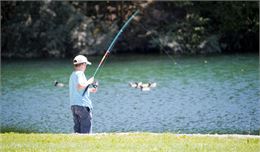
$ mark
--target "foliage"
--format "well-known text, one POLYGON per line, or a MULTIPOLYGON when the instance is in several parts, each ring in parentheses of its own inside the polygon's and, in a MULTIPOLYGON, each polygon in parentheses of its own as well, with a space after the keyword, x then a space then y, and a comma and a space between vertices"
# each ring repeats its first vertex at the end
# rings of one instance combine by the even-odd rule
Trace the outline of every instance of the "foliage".
POLYGON ((159 39, 160 43, 167 47, 174 49, 174 53, 186 53, 188 54, 193 53, 193 54, 198 52, 199 51, 198 47, 202 41, 206 38, 207 34, 206 33, 207 31, 205 30, 208 22, 207 18, 200 17, 196 14, 187 14, 185 18, 185 19, 175 22, 177 23, 167 25, 165 29, 170 29, 169 30, 165 32, 161 32, 159 35, 159 39))
POLYGON ((171 2, 149 1, 145 2, 133 1, 101 1, 97 2, 87 1, 86 2, 80 1, 67 2, 57 1, 3 1, 1 4, 1 21, 2 25, 1 29, 2 37, 1 41, 3 57, 68 57, 79 53, 84 54, 102 54, 119 28, 127 18, 131 15, 134 10, 139 9, 141 13, 138 20, 132 23, 131 29, 126 29, 116 45, 114 52, 144 51, 164 49, 171 53, 186 53, 219 52, 220 49, 223 52, 257 52, 259 47, 259 2, 249 2, 245 1, 233 2, 225 2, 183 1, 171 2), (214 43, 215 47, 209 47, 207 46, 214 43), (145 30, 140 27, 141 23, 145 28, 145 30))
POLYGON ((209 53, 216 52, 237 52, 246 51, 257 52, 259 47, 259 15, 258 13, 259 9, 258 2, 192 2, 189 1, 185 2, 168 2, 167 7, 172 8, 173 12, 167 12, 173 14, 173 18, 167 18, 171 21, 157 29, 158 33, 155 33, 156 38, 151 39, 150 43, 154 46, 159 45, 161 49, 165 49, 173 53, 200 53, 204 52, 208 45, 214 45, 214 47, 205 51, 209 53), (205 48, 200 48, 205 44, 205 48))
POLYGON ((249 2, 245 1, 241 2, 235 1, 237 2, 200 2, 194 3, 194 7, 196 10, 196 12, 199 12, 200 16, 204 16, 210 19, 210 33, 216 33, 221 35, 220 42, 221 47, 224 52, 240 52, 251 51, 258 52, 259 44, 259 2, 249 2))
POLYGON ((5 56, 10 57, 14 56, 18 57, 22 57, 26 56, 28 57, 51 56, 58 56, 63 57, 65 53, 66 49, 70 44, 69 37, 70 30, 76 25, 78 16, 74 12, 74 16, 69 15, 75 11, 66 4, 62 2, 58 3, 42 2, 17 2, 7 2, 2 5, 5 11, 5 4, 7 8, 8 7, 13 7, 15 13, 9 15, 11 16, 7 18, 3 18, 3 25, 1 31, 3 36, 2 40, 3 50, 2 54, 5 56))

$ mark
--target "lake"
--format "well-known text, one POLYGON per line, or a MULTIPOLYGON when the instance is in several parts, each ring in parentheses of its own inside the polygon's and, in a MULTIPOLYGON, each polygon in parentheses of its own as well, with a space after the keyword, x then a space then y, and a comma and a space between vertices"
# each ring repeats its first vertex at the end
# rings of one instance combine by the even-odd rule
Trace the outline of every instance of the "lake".
MULTIPOLYGON (((200 56, 170 57, 163 55, 112 55, 107 60, 104 65, 97 74, 95 79, 99 81, 99 91, 95 94, 91 94, 91 98, 94 106, 93 115, 93 132, 97 133, 102 132, 133 132, 131 131, 154 132, 195 133, 227 133, 250 134, 259 134, 260 124, 259 54, 246 54, 224 55, 200 56), (157 82, 157 87, 148 91, 144 91, 129 87, 128 82, 157 82)), ((39 59, 17 60, 2 60, 1 71, 1 131, 38 132, 69 133, 73 133, 73 125, 72 116, 69 104, 68 79, 73 69, 72 59, 39 59), (54 80, 64 83, 66 87, 60 88, 54 87, 54 80)), ((86 75, 88 78, 93 74, 102 56, 88 58, 93 64, 87 68, 86 75)))

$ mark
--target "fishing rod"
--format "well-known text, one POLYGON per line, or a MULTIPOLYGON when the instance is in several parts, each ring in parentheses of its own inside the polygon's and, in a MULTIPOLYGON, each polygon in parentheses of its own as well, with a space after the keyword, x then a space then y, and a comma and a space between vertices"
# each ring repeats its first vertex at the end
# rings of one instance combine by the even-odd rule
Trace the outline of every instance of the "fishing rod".
MULTIPOLYGON (((113 47, 116 41, 120 35, 127 26, 131 21, 139 12, 139 10, 137 10, 125 23, 114 38, 106 52, 102 58, 100 62, 93 75, 93 77, 95 77, 97 73, 100 68, 100 67, 103 63, 109 54, 113 47)), ((83 97, 84 95, 88 89, 89 85, 85 88, 85 89, 82 95, 83 97)), ((95 84, 94 87, 96 86, 95 84)))

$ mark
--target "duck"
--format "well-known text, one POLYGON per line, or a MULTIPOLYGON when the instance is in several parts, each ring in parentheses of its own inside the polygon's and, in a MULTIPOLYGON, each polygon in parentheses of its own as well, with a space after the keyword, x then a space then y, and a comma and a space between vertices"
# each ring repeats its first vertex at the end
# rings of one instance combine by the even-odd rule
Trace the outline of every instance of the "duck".
POLYGON ((137 88, 137 82, 133 83, 131 82, 130 81, 129 86, 133 88, 137 88))
POLYGON ((150 83, 151 82, 147 83, 139 82, 133 82, 135 83, 130 82, 129 85, 130 87, 135 88, 141 89, 141 91, 149 91, 152 89, 150 88, 154 88, 158 85, 154 82, 150 83))
POLYGON ((143 88, 145 87, 148 88, 146 87, 155 88, 157 84, 154 82, 152 83, 145 83, 141 84, 141 88, 142 86, 143 88))
POLYGON ((154 83, 149 83, 151 88, 155 88, 157 85, 157 83, 153 82, 154 83))
POLYGON ((56 80, 54 82, 54 86, 57 87, 64 87, 65 85, 63 83, 59 82, 56 80))
POLYGON ((150 87, 142 87, 141 85, 141 91, 150 91, 151 90, 150 87))
POLYGON ((157 84, 155 83, 145 83, 147 84, 142 84, 141 87, 141 91, 150 91, 152 87, 153 88, 156 87, 157 84))
POLYGON ((130 82, 129 85, 130 87, 135 88, 141 88, 142 82, 133 82, 135 83, 130 82))

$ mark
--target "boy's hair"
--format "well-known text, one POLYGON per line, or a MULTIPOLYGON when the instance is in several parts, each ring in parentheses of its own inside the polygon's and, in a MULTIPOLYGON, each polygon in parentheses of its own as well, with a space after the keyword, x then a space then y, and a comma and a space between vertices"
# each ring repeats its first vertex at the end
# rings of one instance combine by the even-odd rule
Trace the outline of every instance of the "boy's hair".
POLYGON ((85 63, 81 63, 79 64, 75 64, 74 67, 78 67, 82 65, 82 64, 86 64, 85 63))

